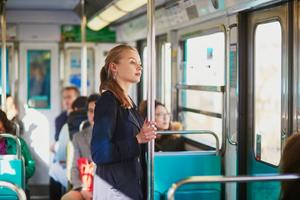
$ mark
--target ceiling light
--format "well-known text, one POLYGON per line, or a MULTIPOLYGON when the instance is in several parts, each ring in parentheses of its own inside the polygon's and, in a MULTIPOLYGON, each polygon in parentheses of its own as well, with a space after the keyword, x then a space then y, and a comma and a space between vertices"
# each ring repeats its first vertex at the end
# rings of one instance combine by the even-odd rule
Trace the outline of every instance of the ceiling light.
POLYGON ((142 6, 147 3, 147 0, 118 0, 120 1, 116 2, 116 6, 125 11, 128 12, 132 11, 142 6))
POLYGON ((97 16, 92 19, 92 20, 88 22, 87 26, 91 29, 95 31, 99 30, 103 28, 109 24, 109 22, 105 22, 107 21, 102 20, 97 16))
POLYGON ((132 11, 146 4, 148 0, 117 0, 112 3, 107 7, 103 10, 102 10, 96 15, 91 19, 87 25, 89 28, 95 31, 99 30, 103 28, 112 22, 117 20, 132 11))

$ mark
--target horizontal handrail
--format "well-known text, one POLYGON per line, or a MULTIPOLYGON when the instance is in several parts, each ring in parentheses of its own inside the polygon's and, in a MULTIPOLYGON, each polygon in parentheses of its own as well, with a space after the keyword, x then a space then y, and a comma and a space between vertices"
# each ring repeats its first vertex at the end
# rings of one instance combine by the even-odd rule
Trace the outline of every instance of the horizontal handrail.
POLYGON ((193 134, 204 134, 211 135, 215 138, 216 142, 216 155, 219 155, 219 139, 216 133, 213 132, 208 130, 182 130, 176 131, 170 130, 168 131, 156 131, 157 134, 166 135, 178 134, 182 135, 193 134))
POLYGON ((245 182, 266 181, 271 181, 296 180, 300 179, 300 175, 298 174, 287 174, 283 175, 273 175, 253 176, 231 176, 225 177, 227 176, 194 176, 183 179, 177 182, 172 184, 168 191, 168 200, 174 200, 174 195, 177 189, 186 184, 197 183, 220 183, 241 182, 245 182))
POLYGON ((16 154, 18 159, 21 159, 22 158, 21 151, 21 143, 18 137, 14 135, 7 133, 1 133, 0 135, 0 139, 1 137, 4 138, 10 138, 14 140, 15 140, 16 144, 16 154))
POLYGON ((186 90, 195 90, 199 91, 214 92, 223 92, 225 91, 225 87, 223 86, 211 86, 195 85, 189 85, 177 84, 176 87, 177 89, 186 90))
POLYGON ((9 189, 15 192, 16 193, 19 200, 26 200, 26 196, 24 191, 20 188, 14 184, 9 182, 4 181, 0 181, 0 187, 4 187, 9 189))
POLYGON ((186 107, 179 106, 179 111, 183 111, 188 112, 196 113, 212 117, 217 118, 222 118, 222 114, 220 113, 212 112, 199 109, 195 109, 186 107))

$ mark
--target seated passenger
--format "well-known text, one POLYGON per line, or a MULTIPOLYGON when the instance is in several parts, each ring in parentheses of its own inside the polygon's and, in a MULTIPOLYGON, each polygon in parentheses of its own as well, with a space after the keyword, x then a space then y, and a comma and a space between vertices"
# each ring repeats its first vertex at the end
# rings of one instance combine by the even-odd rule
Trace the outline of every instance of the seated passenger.
MULTIPOLYGON (((24 133, 24 125, 20 118, 19 117, 18 113, 19 113, 17 106, 13 97, 9 95, 8 94, 6 101, 6 106, 7 110, 6 112, 7 114, 7 118, 18 125, 19 127, 19 136, 22 136, 24 133)), ((16 128, 15 126, 14 128, 16 128)))
MULTIPOLYGON (((27 183, 29 178, 32 177, 35 171, 35 162, 32 158, 31 153, 26 143, 23 139, 19 137, 19 138, 21 145, 21 153, 24 160, 25 168, 25 179, 26 183, 25 190, 27 198, 28 199, 30 199, 29 191, 27 183)), ((10 138, 1 138, 0 141, 0 154, 16 154, 16 144, 14 140, 10 138)), ((8 119, 5 113, 1 110, 0 111, 0 134, 2 133, 6 133, 10 134, 15 135, 15 133, 12 124, 8 119)))
MULTIPOLYGON (((287 139, 286 143, 285 143, 280 163, 280 170, 282 174, 300 174, 300 157, 297 155, 300 151, 300 135, 299 133, 295 133, 287 139)), ((284 200, 299 200, 300 198, 300 180, 295 180, 297 181, 282 181, 281 184, 281 199, 284 200)))
POLYGON ((64 124, 60 132, 58 140, 55 145, 55 150, 54 161, 50 168, 49 173, 52 179, 59 183, 63 188, 62 196, 66 192, 64 192, 68 187, 68 175, 69 170, 65 169, 69 166, 68 164, 69 160, 73 160, 71 156, 67 156, 67 152, 72 155, 72 149, 69 150, 68 145, 69 142, 74 133, 78 132, 81 122, 87 119, 86 112, 87 97, 80 96, 72 104, 72 111, 68 117, 67 124, 64 124))
MULTIPOLYGON (((171 116, 166 107, 161 103, 157 101, 155 101, 155 117, 156 127, 158 131, 173 130, 182 130, 182 127, 181 123, 177 122, 171 122, 171 116)), ((184 146, 184 142, 180 135, 172 134, 174 135, 160 135, 158 134, 155 140, 155 151, 183 151, 185 150, 184 146)), ((146 119, 147 113, 147 101, 142 101, 139 107, 139 111, 143 118, 146 119)))
POLYGON ((93 179, 89 173, 93 172, 93 164, 91 159, 90 144, 91 139, 94 120, 94 112, 95 104, 99 97, 99 94, 92 94, 88 99, 88 114, 87 114, 90 127, 84 129, 80 132, 75 133, 72 141, 74 149, 74 154, 72 163, 71 174, 71 183, 73 186, 72 190, 63 196, 61 200, 82 200, 80 199, 88 200, 92 199, 92 183, 93 179), (86 161, 85 169, 90 170, 86 177, 81 175, 80 168, 83 169, 79 165, 80 161, 86 161), (83 180, 87 180, 84 184, 83 180))

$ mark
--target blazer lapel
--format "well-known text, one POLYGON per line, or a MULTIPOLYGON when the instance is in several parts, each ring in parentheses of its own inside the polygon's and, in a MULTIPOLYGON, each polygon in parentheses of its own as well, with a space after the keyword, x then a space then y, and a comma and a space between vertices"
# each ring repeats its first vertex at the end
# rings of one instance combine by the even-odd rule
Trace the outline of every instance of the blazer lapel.
POLYGON ((132 112, 133 111, 129 110, 129 121, 135 125, 138 129, 139 131, 141 129, 142 125, 140 122, 135 116, 132 112))

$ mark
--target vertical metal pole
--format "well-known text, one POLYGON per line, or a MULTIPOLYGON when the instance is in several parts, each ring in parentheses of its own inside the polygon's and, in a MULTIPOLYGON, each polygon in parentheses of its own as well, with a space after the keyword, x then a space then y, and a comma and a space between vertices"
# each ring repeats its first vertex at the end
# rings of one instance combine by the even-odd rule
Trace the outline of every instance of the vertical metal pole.
POLYGON ((81 95, 87 96, 87 54, 86 35, 86 26, 87 22, 85 10, 85 0, 81 0, 81 47, 82 45, 81 50, 81 95))
MULTIPOLYGON (((155 0, 148 0, 147 7, 148 30, 147 39, 148 52, 147 67, 148 71, 147 72, 148 83, 147 84, 147 103, 148 111, 147 116, 150 121, 155 121, 155 115, 154 111, 156 90, 155 82, 156 84, 156 67, 155 34, 155 25, 154 20, 155 4, 155 0)), ((149 200, 153 200, 154 198, 154 141, 152 141, 148 143, 147 169, 148 183, 148 188, 147 193, 148 191, 147 199, 149 200)))
POLYGON ((7 63, 6 56, 6 19, 5 12, 6 0, 2 0, 1 3, 1 18, 2 42, 2 64, 1 62, 2 66, 2 91, 1 98, 2 110, 6 111, 6 78, 7 80, 6 73, 6 67, 7 63))
POLYGON ((16 102, 18 98, 19 79, 19 44, 18 42, 14 42, 14 54, 13 52, 14 58, 13 57, 14 61, 14 81, 12 87, 12 95, 14 98, 16 102))

